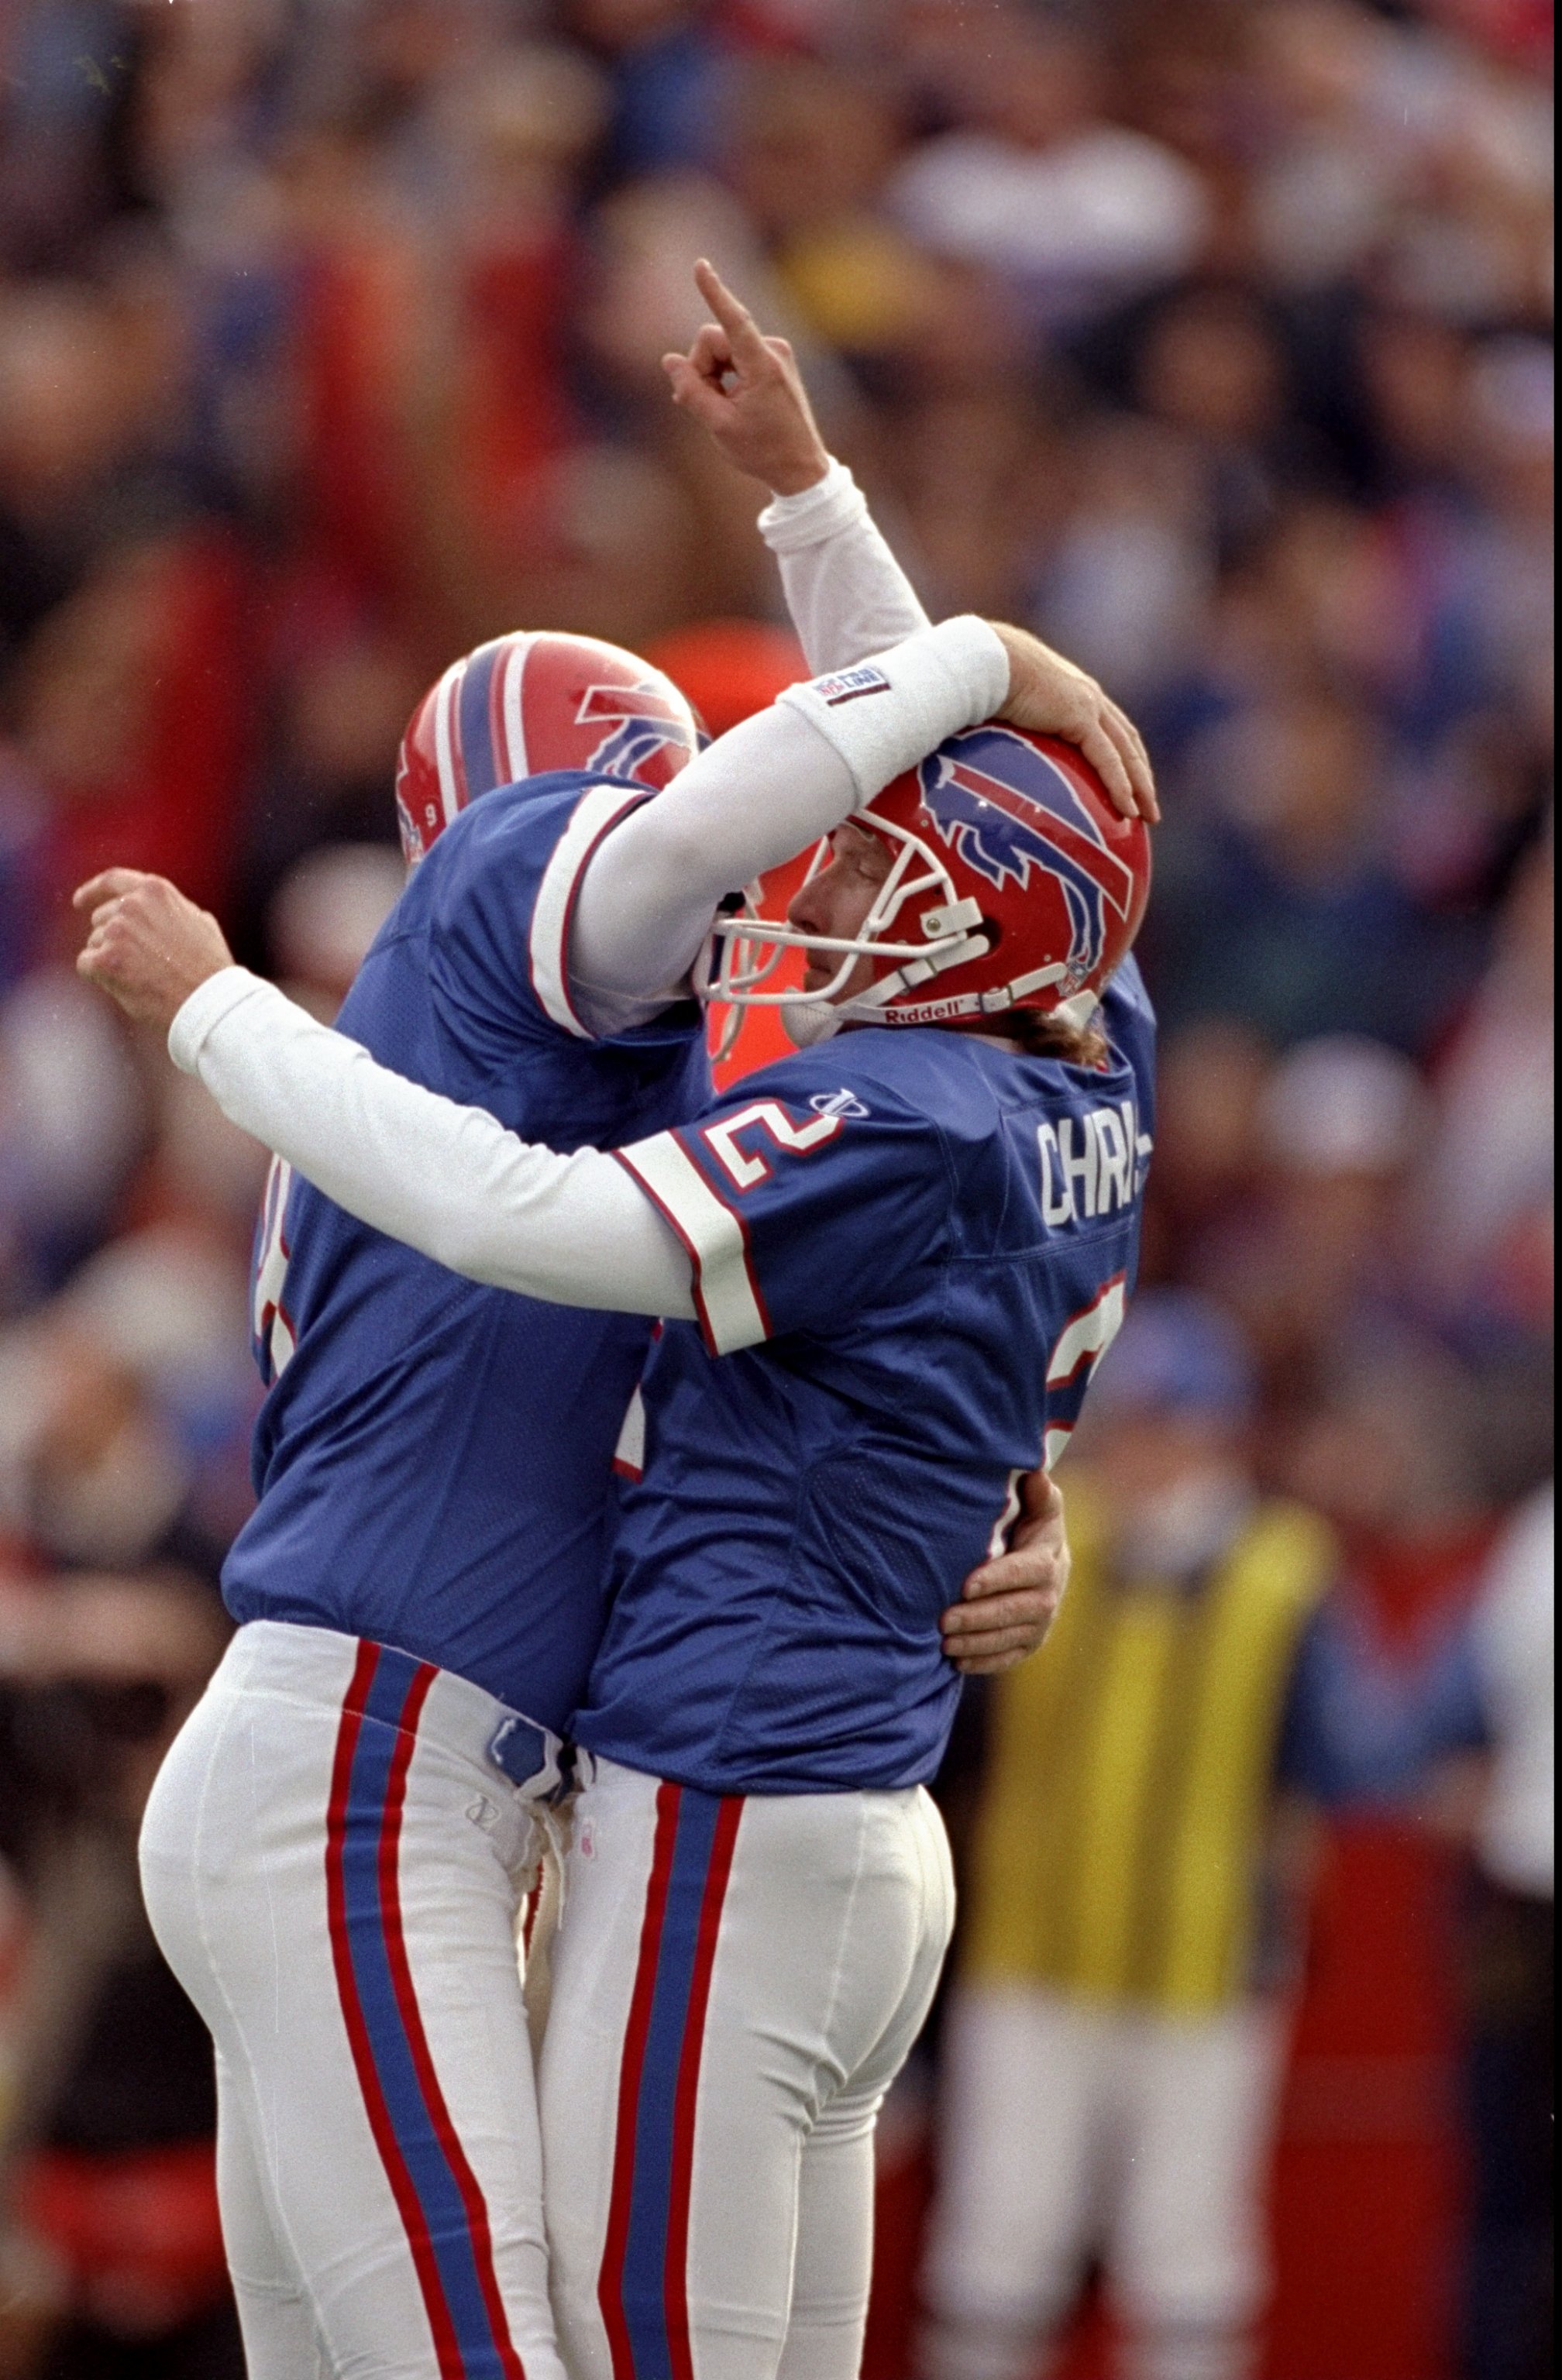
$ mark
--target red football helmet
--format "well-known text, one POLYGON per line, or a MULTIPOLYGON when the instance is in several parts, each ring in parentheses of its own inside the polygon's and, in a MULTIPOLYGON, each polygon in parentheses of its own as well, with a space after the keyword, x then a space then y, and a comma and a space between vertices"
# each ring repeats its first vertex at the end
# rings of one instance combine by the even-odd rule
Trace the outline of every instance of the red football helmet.
MULTIPOLYGON (((851 816, 889 845, 892 865, 868 917, 851 939, 828 939, 764 917, 753 902, 716 925, 719 957, 710 989, 717 1000, 782 1006, 794 1040, 822 1040, 846 1020, 897 1025, 979 1022, 1018 1006, 1086 1022, 1105 980, 1131 947, 1143 914, 1150 883, 1150 838, 1143 821, 1119 816, 1092 770, 1074 746, 992 722, 953 736, 851 816), (818 991, 764 989, 788 949, 839 953, 836 974, 818 991), (885 963, 870 986, 847 1002, 836 998, 863 954, 885 963)), ((813 856, 816 870, 829 855, 824 843, 813 856)))
POLYGON ((628 650, 589 637, 545 631, 520 632, 494 639, 450 665, 416 708, 402 740, 397 776, 397 803, 403 849, 409 868, 417 864, 449 821, 474 798, 500 786, 553 770, 584 770, 659 789, 692 758, 702 741, 696 714, 670 678, 628 650))

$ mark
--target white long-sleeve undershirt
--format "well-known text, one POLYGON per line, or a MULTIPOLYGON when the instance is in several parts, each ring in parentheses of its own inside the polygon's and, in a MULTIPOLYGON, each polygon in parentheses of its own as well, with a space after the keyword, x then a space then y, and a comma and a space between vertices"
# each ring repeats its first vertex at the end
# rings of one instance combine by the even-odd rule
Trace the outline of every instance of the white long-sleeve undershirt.
MULTIPOLYGON (((721 894, 802 848, 958 725, 988 714, 1007 686, 1007 661, 991 632, 970 621, 934 631, 841 466, 812 490, 772 504, 762 516, 811 667, 840 671, 880 654, 891 686, 873 698, 876 732, 868 736, 861 703, 844 706, 839 722, 806 689, 721 739, 604 841, 581 886, 573 946, 577 989, 583 971, 625 982, 631 999, 607 997, 608 1010, 647 1012, 644 988, 669 984, 692 959, 721 894)), ((181 1008, 168 1038, 175 1062, 198 1075, 226 1112, 355 1216, 468 1277, 555 1303, 690 1319, 694 1313, 688 1254, 628 1173, 609 1155, 587 1148, 567 1156, 522 1142, 485 1111, 463 1107, 380 1066, 354 1041, 315 1022, 274 988, 235 967, 209 979, 181 1008)))
MULTIPOLYGON (((740 724, 691 762, 661 795, 623 820, 593 855, 580 889, 571 930, 569 972, 578 1003, 597 1032, 622 1031, 663 1006, 699 953, 719 901, 829 832, 878 785, 865 781, 856 749, 831 736, 832 719, 781 706, 740 724)), ((833 462, 824 479, 798 496, 775 500, 760 516, 760 528, 777 558, 787 601, 812 671, 836 672, 916 639, 905 664, 906 688, 922 698, 927 741, 909 759, 994 709, 1007 682, 996 641, 967 621, 934 631, 846 468, 833 462), (946 669, 964 678, 973 714, 940 726, 939 680, 946 669)), ((840 724, 856 729, 868 725, 860 715, 840 724)))
POLYGON ((774 498, 759 516, 758 528, 778 563, 787 605, 812 672, 842 670, 929 625, 929 619, 909 581, 870 514, 866 500, 846 467, 833 459, 824 479, 797 495, 774 498))
POLYGON ((174 1062, 197 1075, 228 1117, 280 1156, 345 1210, 469 1278, 558 1304, 685 1318, 694 1316, 689 1256, 632 1178, 609 1154, 588 1148, 566 1155, 521 1141, 485 1110, 460 1105, 379 1065, 357 1042, 317 1022, 279 990, 237 966, 209 978, 181 1007, 168 1037, 174 1062))

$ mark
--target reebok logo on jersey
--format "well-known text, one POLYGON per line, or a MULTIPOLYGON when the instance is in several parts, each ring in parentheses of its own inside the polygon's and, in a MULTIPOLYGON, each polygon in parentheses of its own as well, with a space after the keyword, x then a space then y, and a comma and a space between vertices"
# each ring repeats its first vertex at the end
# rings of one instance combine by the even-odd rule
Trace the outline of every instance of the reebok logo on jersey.
POLYGON ((868 664, 814 680, 814 689, 827 705, 835 707, 864 696, 890 691, 890 682, 883 671, 868 664))
POLYGON ((822 1115, 855 1119, 867 1117, 871 1112, 870 1109, 845 1087, 833 1093, 820 1093, 812 1096, 808 1103, 812 1110, 822 1115))

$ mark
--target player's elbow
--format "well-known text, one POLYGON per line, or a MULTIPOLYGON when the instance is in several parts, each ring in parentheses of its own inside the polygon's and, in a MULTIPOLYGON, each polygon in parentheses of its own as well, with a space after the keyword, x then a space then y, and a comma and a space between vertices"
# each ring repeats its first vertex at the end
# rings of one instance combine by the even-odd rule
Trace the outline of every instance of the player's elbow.
POLYGON ((495 1246, 492 1215, 474 1209, 460 1208, 445 1213, 422 1240, 425 1252, 445 1269, 463 1278, 494 1286, 502 1279, 503 1267, 495 1246))

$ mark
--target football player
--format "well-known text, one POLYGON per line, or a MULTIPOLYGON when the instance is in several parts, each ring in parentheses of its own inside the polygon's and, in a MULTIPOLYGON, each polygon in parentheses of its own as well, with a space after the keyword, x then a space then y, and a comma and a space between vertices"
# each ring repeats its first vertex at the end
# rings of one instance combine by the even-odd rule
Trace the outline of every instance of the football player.
MULTIPOLYGON (((257 1275, 257 1333, 275 1382, 256 1442, 260 1508, 233 1551, 225 1585, 242 1629, 222 1676, 164 1776, 145 1838, 146 1880, 165 1945, 218 2036, 225 2218, 255 2374, 307 2373, 316 2356, 385 2372, 552 2370, 525 2038, 510 1939, 534 1803, 557 1781, 557 1730, 580 1696, 601 1621, 605 1487, 614 1441, 648 1337, 647 1326, 464 1290, 277 1169, 257 1275)), ((946 729, 1007 699, 1016 714, 1095 739, 1129 808, 1143 765, 1099 693, 1030 640, 963 622, 929 631, 916 610, 902 642, 869 668, 883 726, 873 752, 829 731, 858 684, 788 702, 692 761, 693 723, 676 689, 633 658, 579 638, 507 638, 449 671, 413 719, 397 790, 414 878, 344 1011, 343 1027, 399 1068, 534 1135, 597 1143, 689 1115, 706 1091, 693 1004, 670 1004, 728 886, 787 856, 946 729)), ((149 890, 116 874, 87 965, 106 964, 149 890)), ((752 327, 715 285, 738 339, 752 327)), ((723 400, 738 407, 750 392, 738 370, 723 400)))
MULTIPOLYGON (((1051 740, 990 727, 957 735, 854 810, 783 922, 753 914, 727 922, 729 990, 747 998, 779 946, 807 952, 805 983, 789 1003, 802 1049, 681 1124, 610 1153, 555 1154, 395 1075, 238 968, 205 919, 165 888, 138 903, 119 940, 153 953, 173 1050, 238 1121, 276 1145, 340 1204, 470 1276, 535 1295, 667 1318, 647 1369, 644 1476, 627 1496, 611 1568, 613 1612, 571 1731, 584 1757, 541 2086, 555 2302, 569 2365, 590 2380, 689 2370, 703 2380, 757 2380, 787 2366, 844 2380, 857 2369, 869 2277, 873 2129, 878 2107, 926 2014, 953 1920, 947 1852, 924 1783, 939 1764, 958 1686, 939 1643, 943 1585, 1002 1538, 1020 1475, 1060 1452, 1131 1284, 1152 1123, 1153 1021, 1129 952, 1148 887, 1146 829, 1117 816, 1079 759, 1051 740)), ((855 687, 828 731, 874 774, 873 668, 825 678, 794 698, 820 716, 855 687)))

